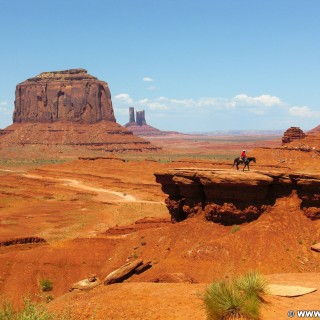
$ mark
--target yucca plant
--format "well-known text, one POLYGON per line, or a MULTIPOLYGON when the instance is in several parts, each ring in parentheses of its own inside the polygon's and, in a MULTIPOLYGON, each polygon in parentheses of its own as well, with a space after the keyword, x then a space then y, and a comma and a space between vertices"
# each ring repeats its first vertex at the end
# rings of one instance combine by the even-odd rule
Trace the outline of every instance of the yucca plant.
POLYGON ((256 271, 251 271, 246 274, 235 279, 235 284, 237 288, 241 291, 249 298, 255 298, 259 300, 259 301, 263 301, 263 295, 266 294, 267 288, 267 283, 265 279, 263 278, 261 274, 256 271))
POLYGON ((203 298, 206 307, 207 315, 207 319, 211 320, 230 319, 239 317, 241 314, 241 307, 243 304, 243 298, 237 289, 232 283, 223 281, 219 281, 214 283, 208 287, 203 298))
POLYGON ((249 273, 232 281, 218 281, 213 283, 206 289, 203 299, 207 314, 207 320, 220 320, 243 319, 259 319, 260 307, 263 301, 262 296, 266 291, 266 282, 258 272, 249 272, 249 273))

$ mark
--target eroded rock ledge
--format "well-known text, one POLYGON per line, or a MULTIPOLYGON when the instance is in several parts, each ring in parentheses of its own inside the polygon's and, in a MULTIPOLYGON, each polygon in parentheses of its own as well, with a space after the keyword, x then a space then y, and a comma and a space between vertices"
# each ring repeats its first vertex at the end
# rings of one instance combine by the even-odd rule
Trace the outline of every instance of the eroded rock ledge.
POLYGON ((295 189, 301 201, 301 208, 307 217, 313 220, 320 218, 320 175, 310 175, 299 173, 290 173, 253 171, 249 172, 236 172, 224 169, 220 170, 191 168, 182 169, 174 169, 155 173, 156 181, 162 185, 162 191, 168 195, 165 201, 168 209, 173 221, 180 221, 198 214, 204 213, 206 219, 227 225, 239 224, 255 220, 270 206, 274 205, 277 198, 289 196, 295 189))

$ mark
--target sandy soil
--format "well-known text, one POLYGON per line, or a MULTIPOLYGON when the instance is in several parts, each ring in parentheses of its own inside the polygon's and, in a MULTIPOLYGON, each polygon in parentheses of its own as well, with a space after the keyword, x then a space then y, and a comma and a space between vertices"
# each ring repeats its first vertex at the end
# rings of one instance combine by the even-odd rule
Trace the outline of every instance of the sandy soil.
MULTIPOLYGON (((169 216, 164 203, 165 196, 153 175, 155 171, 171 168, 186 167, 231 168, 230 160, 181 160, 173 162, 151 161, 102 160, 79 160, 56 165, 45 165, 34 169, 3 166, 0 172, 0 242, 8 239, 34 236, 43 238, 48 242, 41 244, 28 244, 9 246, 0 246, 0 295, 4 295, 17 304, 21 303, 21 295, 29 293, 39 294, 39 280, 49 278, 53 283, 53 289, 49 294, 55 299, 47 305, 53 310, 61 310, 69 305, 76 319, 88 319, 94 314, 99 319, 206 319, 200 295, 208 284, 214 280, 231 278, 252 269, 260 270, 270 282, 319 287, 320 254, 310 250, 310 244, 320 241, 320 222, 307 219, 299 208, 299 201, 294 194, 288 198, 278 199, 274 207, 266 212, 256 221, 241 225, 238 232, 232 233, 231 228, 205 221, 201 216, 176 224, 167 223, 169 216), (108 286, 100 286, 87 293, 67 292, 71 284, 94 274, 101 279, 133 257, 139 257, 146 261, 152 261, 152 268, 142 274, 133 276, 124 283, 108 286), (148 223, 135 224, 138 219, 147 219, 148 223)), ((318 172, 319 154, 298 151, 260 148, 251 150, 250 155, 257 157, 257 164, 252 165, 252 170, 262 170, 318 172)), ((288 310, 319 308, 319 290, 311 294, 297 298, 267 297, 268 304, 263 310, 262 319, 286 319, 288 310)), ((184 152, 190 145, 186 143, 184 152)), ((201 152, 202 146, 195 150, 201 152)))

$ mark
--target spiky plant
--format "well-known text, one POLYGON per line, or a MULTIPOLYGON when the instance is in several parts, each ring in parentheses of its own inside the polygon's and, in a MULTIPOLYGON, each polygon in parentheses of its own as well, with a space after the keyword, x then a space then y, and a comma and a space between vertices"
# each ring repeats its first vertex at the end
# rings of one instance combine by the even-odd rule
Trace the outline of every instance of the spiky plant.
POLYGON ((208 320, 213 320, 230 319, 239 317, 241 313, 241 307, 243 303, 243 298, 237 289, 232 283, 223 281, 218 281, 220 282, 215 282, 210 286, 207 289, 203 298, 207 312, 207 316, 208 320))
POLYGON ((258 272, 250 272, 249 273, 232 281, 218 281, 213 283, 206 289, 203 299, 207 314, 207 319, 212 320, 248 319, 258 319, 260 314, 260 306, 263 301, 262 296, 266 291, 266 282, 258 272))
POLYGON ((267 290, 267 282, 259 272, 255 271, 251 271, 246 274, 235 279, 235 284, 237 288, 241 291, 249 298, 255 298, 259 300, 259 301, 263 301, 263 295, 266 294, 267 290))

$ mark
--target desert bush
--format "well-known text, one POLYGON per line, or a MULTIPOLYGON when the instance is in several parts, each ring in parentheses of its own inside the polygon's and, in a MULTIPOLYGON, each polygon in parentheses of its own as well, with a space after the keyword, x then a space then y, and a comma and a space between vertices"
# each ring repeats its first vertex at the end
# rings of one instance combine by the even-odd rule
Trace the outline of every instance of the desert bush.
POLYGON ((256 271, 251 271, 246 274, 235 279, 235 284, 238 289, 244 293, 247 297, 252 298, 256 298, 260 301, 264 300, 263 299, 263 295, 266 294, 267 283, 265 279, 263 278, 261 274, 256 271))
POLYGON ((240 230, 240 226, 238 225, 233 225, 230 231, 230 233, 234 233, 240 230))
POLYGON ((23 308, 19 310, 14 309, 11 303, 4 299, 0 303, 0 320, 72 320, 71 313, 67 311, 60 315, 56 315, 48 311, 44 303, 39 303, 39 304, 32 302, 30 297, 26 297, 28 298, 23 298, 23 308))
POLYGON ((45 292, 50 291, 53 289, 53 284, 51 280, 49 279, 43 279, 39 281, 40 286, 41 290, 41 291, 45 292))
POLYGON ((243 299, 238 291, 233 284, 223 281, 213 283, 210 287, 208 287, 203 298, 206 309, 207 315, 207 320, 216 320, 236 318, 241 315, 241 307, 243 299))
POLYGON ((203 297, 202 296, 206 310, 208 320, 248 319, 258 319, 259 317, 261 304, 263 301, 262 296, 266 289, 266 281, 256 272, 251 272, 232 281, 218 281, 213 283, 207 288, 203 297))

